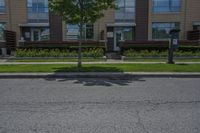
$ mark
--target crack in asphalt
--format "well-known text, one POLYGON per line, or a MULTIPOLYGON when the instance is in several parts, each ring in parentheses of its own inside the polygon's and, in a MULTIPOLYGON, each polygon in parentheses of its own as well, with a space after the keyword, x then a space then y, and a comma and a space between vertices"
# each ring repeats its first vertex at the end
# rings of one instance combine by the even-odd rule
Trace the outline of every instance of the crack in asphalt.
POLYGON ((137 117, 138 121, 137 124, 146 132, 144 133, 149 133, 149 132, 146 128, 144 124, 142 122, 140 115, 140 111, 138 110, 136 110, 136 114, 138 118, 137 117))
POLYGON ((54 106, 55 104, 56 106, 63 105, 90 105, 94 104, 97 105, 101 105, 118 104, 137 104, 144 105, 142 104, 157 105, 174 104, 196 104, 200 103, 200 101, 164 101, 156 102, 148 100, 143 100, 145 101, 118 101, 102 102, 79 102, 75 101, 61 102, 12 102, 0 103, 0 106, 4 106, 7 105, 11 106, 14 105, 35 106, 50 105, 54 106))

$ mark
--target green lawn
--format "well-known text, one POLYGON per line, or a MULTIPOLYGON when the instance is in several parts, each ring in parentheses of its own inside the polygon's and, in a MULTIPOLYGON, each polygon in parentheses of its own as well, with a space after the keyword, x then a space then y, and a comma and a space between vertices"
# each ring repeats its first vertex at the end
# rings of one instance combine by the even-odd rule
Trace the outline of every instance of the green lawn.
MULTIPOLYGON (((200 64, 179 65, 159 64, 99 64, 91 65, 87 64, 89 65, 83 65, 83 67, 79 70, 82 72, 200 72, 200 64)), ((63 65, 56 64, 46 65, 42 64, 44 65, 0 65, 0 73, 11 72, 78 72, 76 65, 69 65, 61 64, 63 65)))

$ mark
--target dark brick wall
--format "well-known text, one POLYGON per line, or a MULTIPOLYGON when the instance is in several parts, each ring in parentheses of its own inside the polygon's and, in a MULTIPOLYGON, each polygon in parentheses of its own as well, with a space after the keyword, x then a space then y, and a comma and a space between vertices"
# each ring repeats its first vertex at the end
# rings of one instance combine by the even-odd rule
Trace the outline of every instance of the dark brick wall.
POLYGON ((50 40, 53 41, 61 41, 63 40, 62 29, 62 18, 54 13, 50 12, 49 15, 50 30, 50 40))
POLYGON ((144 40, 148 40, 148 21, 149 5, 149 0, 136 0, 136 36, 135 36, 137 41, 144 40))

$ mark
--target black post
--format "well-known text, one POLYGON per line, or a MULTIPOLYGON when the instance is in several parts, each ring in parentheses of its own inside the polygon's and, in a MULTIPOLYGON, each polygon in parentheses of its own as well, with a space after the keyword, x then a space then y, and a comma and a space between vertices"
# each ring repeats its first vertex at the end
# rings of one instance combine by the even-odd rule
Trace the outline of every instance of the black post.
POLYGON ((174 49, 178 48, 178 44, 179 34, 180 30, 178 29, 172 29, 170 32, 170 39, 169 43, 168 58, 168 62, 166 63, 170 64, 174 64, 175 63, 173 59, 174 59, 174 49))
MULTIPOLYGON (((170 41, 169 41, 169 50, 168 50, 168 62, 167 62, 168 64, 174 64, 174 61, 173 61, 173 55, 175 55, 173 54, 174 53, 174 49, 173 49, 173 42, 172 42, 172 37, 170 38, 170 41)), ((172 35, 171 35, 172 36, 172 35)))

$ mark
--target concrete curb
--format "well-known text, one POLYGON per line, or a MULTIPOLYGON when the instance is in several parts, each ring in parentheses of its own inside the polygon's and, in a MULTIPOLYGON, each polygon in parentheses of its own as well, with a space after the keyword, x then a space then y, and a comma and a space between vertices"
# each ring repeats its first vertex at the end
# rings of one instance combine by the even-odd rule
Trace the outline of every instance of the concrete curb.
MULTIPOLYGON (((45 65, 56 64, 71 65, 75 65, 78 63, 76 62, 6 62, 2 61, 1 63, 0 61, 0 65, 41 65, 39 64, 45 65)), ((83 64, 166 64, 166 62, 124 62, 121 61, 117 62, 83 62, 83 64)), ((200 62, 177 62, 174 64, 200 64, 200 62)))
POLYGON ((78 73, 79 72, 75 73, 1 73, 0 76, 1 79, 8 78, 101 78, 122 79, 130 78, 147 77, 166 77, 183 78, 200 78, 200 73, 166 73, 168 72, 163 73, 153 72, 155 73, 147 72, 126 72, 122 73, 118 72, 84 72, 86 73, 82 72, 78 73))

